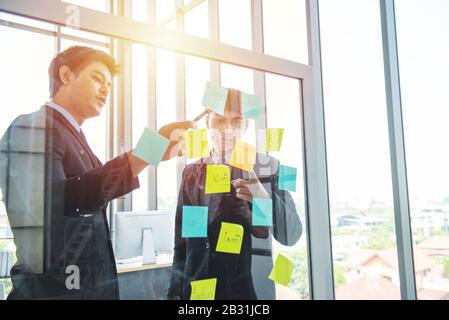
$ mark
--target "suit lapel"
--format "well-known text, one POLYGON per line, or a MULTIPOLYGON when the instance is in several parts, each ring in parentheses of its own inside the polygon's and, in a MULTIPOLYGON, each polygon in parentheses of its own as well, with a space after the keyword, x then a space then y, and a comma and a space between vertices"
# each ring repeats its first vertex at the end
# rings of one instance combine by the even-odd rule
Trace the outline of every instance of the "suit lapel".
POLYGON ((61 113, 47 106, 44 106, 51 116, 56 119, 64 125, 75 139, 80 143, 84 150, 87 154, 91 163, 94 168, 99 166, 100 162, 93 153, 87 142, 75 129, 61 113))

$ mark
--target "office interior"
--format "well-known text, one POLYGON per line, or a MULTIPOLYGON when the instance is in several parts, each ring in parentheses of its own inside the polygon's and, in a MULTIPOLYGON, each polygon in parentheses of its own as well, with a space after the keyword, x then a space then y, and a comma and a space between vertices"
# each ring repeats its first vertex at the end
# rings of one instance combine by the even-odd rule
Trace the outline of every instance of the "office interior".
MULTIPOLYGON (((207 82, 260 97, 263 115, 251 120, 242 140, 254 145, 259 143, 258 133, 270 128, 283 128, 282 146, 278 150, 265 152, 286 166, 296 169, 295 186, 289 190, 302 226, 302 233, 296 244, 284 245, 273 237, 267 249, 254 238, 251 272, 257 299, 292 300, 449 300, 449 187, 448 152, 445 147, 448 128, 449 43, 446 39, 449 28, 449 2, 444 0, 65 0, 0 0, 0 88, 3 104, 0 130, 2 135, 18 115, 33 112, 48 100, 48 65, 56 54, 74 45, 88 46, 111 54, 121 66, 101 115, 84 122, 83 130, 92 149, 103 163, 136 146, 144 128, 157 130, 166 123, 193 119, 204 111, 203 98, 207 82), (274 282, 268 277, 279 255, 288 258, 292 265, 288 283, 274 282)), ((173 259, 175 212, 184 168, 196 160, 180 156, 145 169, 139 175, 140 188, 109 202, 107 216, 116 263, 120 299, 166 300, 173 259)), ((5 205, 0 202, 0 299, 6 299, 12 287, 10 270, 16 261, 16 248, 5 205)), ((199 129, 208 126, 204 117, 198 123, 199 129)))

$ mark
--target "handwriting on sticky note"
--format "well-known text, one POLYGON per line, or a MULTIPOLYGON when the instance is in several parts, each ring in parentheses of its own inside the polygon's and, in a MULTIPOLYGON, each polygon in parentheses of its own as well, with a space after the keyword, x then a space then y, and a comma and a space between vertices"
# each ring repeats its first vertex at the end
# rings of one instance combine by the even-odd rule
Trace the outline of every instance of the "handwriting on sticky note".
POLYGON ((278 188, 281 190, 296 192, 296 189, 297 169, 296 168, 283 165, 280 165, 279 169, 279 173, 278 188))
POLYGON ((208 213, 208 206, 182 206, 182 238, 198 238, 207 237, 208 213))
POLYGON ((206 170, 206 185, 205 192, 206 194, 221 193, 226 193, 230 192, 230 168, 225 165, 207 165, 206 170))
POLYGON ((268 128, 266 129, 265 150, 266 152, 275 151, 280 151, 284 133, 284 129, 282 128, 268 128))
POLYGON ((202 102, 203 106, 219 114, 224 115, 225 111, 225 107, 227 99, 228 94, 228 90, 207 81, 204 94, 202 102))
POLYGON ((272 199, 254 198, 252 202, 252 225, 255 226, 272 226, 272 199))
POLYGON ((208 134, 208 130, 205 128, 201 129, 184 131, 184 138, 187 158, 192 159, 192 158, 205 157, 209 155, 208 134))
POLYGON ((222 222, 221 225, 220 232, 217 244, 216 251, 219 252, 231 253, 236 254, 240 254, 243 238, 243 233, 244 231, 241 225, 237 224, 222 222))
POLYGON ((248 94, 243 92, 241 93, 241 97, 242 113, 244 118, 251 119, 255 119, 257 120, 264 112, 262 108, 261 102, 261 98, 259 96, 248 94))
POLYGON ((283 255, 279 254, 276 260, 272 270, 268 278, 275 282, 281 284, 287 287, 290 281, 294 270, 294 266, 293 262, 283 255))
POLYGON ((215 295, 217 280, 217 278, 210 278, 212 279, 208 279, 193 281, 191 283, 191 293, 190 300, 213 300, 215 299, 215 295))
POLYGON ((232 166, 252 173, 256 160, 256 156, 257 152, 256 147, 246 143, 238 139, 237 139, 235 143, 230 164, 232 166))
POLYGON ((148 128, 145 128, 135 148, 132 152, 132 154, 144 161, 151 164, 156 167, 157 167, 164 155, 169 145, 170 141, 158 133, 148 128))

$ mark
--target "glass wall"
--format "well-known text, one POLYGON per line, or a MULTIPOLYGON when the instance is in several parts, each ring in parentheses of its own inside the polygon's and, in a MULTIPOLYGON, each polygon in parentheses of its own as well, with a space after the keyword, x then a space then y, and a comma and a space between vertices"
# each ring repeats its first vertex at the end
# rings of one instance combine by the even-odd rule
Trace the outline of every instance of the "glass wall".
POLYGON ((449 44, 447 40, 449 7, 449 3, 442 0, 420 1, 412 0, 395 2, 401 85, 405 141, 412 230, 414 249, 415 274, 418 300, 438 300, 447 299, 449 291, 449 196, 448 186, 449 172, 447 166, 449 154, 444 146, 449 132, 447 121, 449 114, 447 108, 449 103, 448 84, 449 62, 447 58, 449 54, 449 44))
POLYGON ((379 1, 373 0, 362 1, 350 0, 338 1, 323 0, 319 1, 322 54, 324 98, 326 129, 327 161, 328 165, 335 291, 337 299, 400 299, 400 288, 396 246, 389 150, 388 129, 383 61, 382 40, 379 1))
MULTIPOLYGON (((217 298, 298 299, 314 298, 309 282, 314 267, 309 258, 308 235, 315 228, 308 222, 306 181, 311 167, 306 166, 303 142, 311 138, 303 127, 302 109, 311 101, 302 92, 303 83, 310 80, 307 17, 307 0, 261 1, 263 34, 254 34, 254 9, 250 0, 186 1, 82 1, 68 0, 64 2, 106 14, 120 4, 131 19, 143 22, 152 21, 150 5, 154 5, 154 24, 169 30, 177 30, 176 36, 188 41, 182 33, 210 40, 215 22, 218 29, 218 41, 234 54, 235 64, 225 62, 214 50, 216 43, 204 41, 199 57, 154 47, 0 12, 0 43, 9 44, 0 51, 0 87, 5 108, 0 123, 0 130, 8 146, 13 142, 7 129, 17 116, 35 111, 49 99, 48 65, 55 54, 74 45, 86 45, 125 58, 113 92, 99 116, 86 121, 81 127, 94 154, 103 164, 111 158, 111 146, 135 148, 146 126, 157 130, 169 122, 193 119, 205 110, 204 93, 208 81, 219 91, 227 88, 224 113, 210 112, 197 123, 199 129, 207 129, 208 153, 195 157, 185 154, 139 172, 139 189, 116 196, 112 206, 105 202, 100 211, 114 218, 111 240, 115 250, 110 270, 96 269, 96 278, 118 269, 117 285, 122 299, 140 299, 193 298, 201 280, 210 280, 217 298), (246 146, 245 153, 257 150, 253 176, 233 162, 237 137, 246 146), (248 51, 262 39, 265 55, 260 61, 274 61, 262 72, 248 60, 248 51), (210 192, 207 175, 209 169, 225 170, 226 191, 210 192), (207 271, 198 265, 184 266, 189 253, 210 261, 207 271), (238 248, 222 245, 224 230, 240 241, 238 248), (304 72, 303 77, 289 78, 281 67, 290 65, 304 72), (244 110, 255 105, 260 114, 247 115, 244 110), (227 141, 223 134, 225 128, 236 136, 227 141), (230 140, 233 148, 222 150, 230 140)), ((328 181, 333 276, 336 299, 401 299, 398 253, 394 216, 391 168, 380 11, 379 0, 319 0, 319 6, 327 165, 328 181)), ((449 196, 446 186, 449 174, 444 165, 449 159, 443 143, 447 133, 447 84, 449 46, 447 40, 449 6, 445 0, 395 0, 407 171, 417 295, 419 299, 447 299, 449 292, 449 196)), ((8 217, 19 211, 11 195, 21 200, 27 198, 9 187, 20 174, 9 174, 12 167, 22 162, 18 155, 15 161, 1 162, 0 182, 11 191, 0 196, 0 257, 8 270, 0 274, 0 295, 11 290, 9 270, 24 243, 14 238, 20 228, 41 230, 46 218, 11 223, 8 217)), ((68 259, 44 257, 48 238, 34 236, 37 257, 42 252, 42 268, 53 262, 67 264, 68 259)), ((80 245, 80 239, 64 234, 63 244, 80 245)), ((71 220, 74 234, 85 227, 71 220)), ((33 184, 20 179, 18 186, 32 189, 33 184)), ((43 209, 39 206, 25 206, 24 213, 43 209)), ((96 219, 87 208, 82 219, 96 219)), ((108 226, 105 222, 105 243, 110 244, 108 226)), ((31 160, 27 169, 32 171, 40 162, 31 160)), ((23 150, 8 149, 7 153, 23 154, 23 150)), ((32 156, 41 156, 42 152, 33 149, 32 156)), ((92 252, 81 258, 92 261, 92 252)), ((317 192, 322 196, 327 192, 324 187, 317 192)), ((73 178, 78 172, 66 174, 73 178)))

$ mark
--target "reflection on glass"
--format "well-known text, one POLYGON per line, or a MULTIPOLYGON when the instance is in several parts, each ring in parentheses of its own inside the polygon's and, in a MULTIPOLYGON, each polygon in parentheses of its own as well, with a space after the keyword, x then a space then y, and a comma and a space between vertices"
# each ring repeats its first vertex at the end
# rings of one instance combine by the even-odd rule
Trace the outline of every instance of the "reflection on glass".
POLYGON ((449 84, 447 76, 449 72, 449 43, 445 40, 449 26, 448 18, 449 12, 449 2, 442 0, 434 0, 423 2, 412 0, 396 0, 397 29, 405 141, 406 145, 407 168, 412 230, 414 250, 415 274, 418 300, 447 300, 449 291, 449 194, 447 186, 449 179, 449 172, 447 164, 449 160, 449 153, 445 147, 447 137, 449 133, 447 124, 449 97, 447 88, 449 84))
MULTIPOLYGON (((175 122, 177 118, 176 113, 176 60, 176 54, 172 52, 158 49, 156 55, 156 86, 157 108, 157 124, 158 128, 170 122, 175 122)), ((177 161, 182 159, 174 159, 162 163, 158 166, 157 173, 157 206, 158 210, 165 210, 170 212, 174 212, 176 208, 177 192, 177 161)))
MULTIPOLYGON (((30 113, 36 110, 47 101, 49 96, 48 79, 48 64, 55 52, 55 43, 54 38, 17 29, 0 26, 0 42, 9 45, 0 51, 0 68, 4 76, 0 77, 0 85, 2 89, 2 97, 4 105, 13 107, 2 109, 2 116, 0 120, 0 134, 3 136, 11 122, 20 114, 30 113), (17 59, 17 52, 25 52, 28 48, 33 48, 33 59, 17 59), (27 87, 26 94, 24 94, 24 79, 34 84, 27 87)), ((8 194, 2 186, 0 205, 0 251, 5 262, 8 260, 5 274, 0 274, 0 290, 3 289, 6 297, 10 292, 13 286, 9 277, 11 267, 17 261, 16 254, 16 248, 12 239, 13 237, 6 205, 8 194)), ((0 176, 4 177, 5 162, 0 159, 1 172, 0 176)), ((36 243, 40 242, 36 238, 36 243)))
POLYGON ((62 0, 62 2, 68 3, 87 8, 103 12, 107 12, 108 10, 108 0, 98 0, 94 1, 88 0, 62 0))
POLYGON ((176 1, 157 0, 155 1, 156 13, 156 23, 158 24, 162 21, 174 15, 175 9, 174 5, 176 1))
POLYGON ((220 42, 231 45, 251 50, 252 46, 251 29, 251 1, 247 0, 228 0, 224 1, 219 1, 219 28, 220 42))
POLYGON ((208 38, 209 34, 208 33, 208 20, 209 22, 208 15, 208 3, 209 2, 205 1, 189 11, 185 13, 184 18, 184 33, 204 38, 208 38))
POLYGON ((294 262, 295 268, 292 282, 287 288, 280 285, 276 285, 276 291, 277 299, 310 299, 309 286, 309 278, 307 244, 307 235, 305 215, 304 186, 302 151, 302 131, 300 87, 300 83, 296 80, 270 74, 266 74, 267 128, 280 128, 284 129, 282 143, 280 146, 280 151, 276 151, 269 153, 274 157, 279 160, 281 164, 292 167, 297 169, 296 192, 291 192, 298 214, 302 223, 302 235, 299 241, 292 247, 285 246, 276 241, 273 244, 273 252, 280 253, 290 258, 294 262), (278 111, 282 109, 282 113, 278 111))
MULTIPOLYGON (((148 71, 149 73, 148 62, 149 57, 147 47, 139 44, 134 44, 132 47, 132 146, 135 147, 145 127, 147 127, 149 118, 148 110, 149 106, 148 102, 148 71)), ((132 207, 134 211, 148 209, 148 168, 145 168, 139 175, 140 188, 136 190, 132 193, 132 207)))
POLYGON ((12 22, 25 25, 42 29, 51 31, 55 31, 56 28, 55 25, 37 20, 32 19, 23 17, 16 15, 3 12, 0 12, 0 20, 4 20, 10 22, 12 22))
POLYGON ((263 8, 264 53, 308 65, 307 29, 306 10, 306 0, 284 0, 281 7, 277 0, 263 0, 262 4, 263 8))

